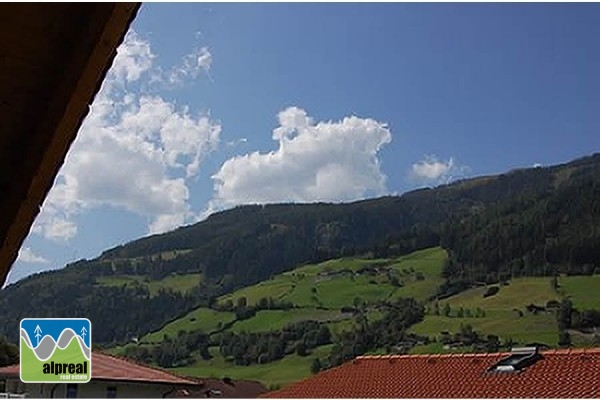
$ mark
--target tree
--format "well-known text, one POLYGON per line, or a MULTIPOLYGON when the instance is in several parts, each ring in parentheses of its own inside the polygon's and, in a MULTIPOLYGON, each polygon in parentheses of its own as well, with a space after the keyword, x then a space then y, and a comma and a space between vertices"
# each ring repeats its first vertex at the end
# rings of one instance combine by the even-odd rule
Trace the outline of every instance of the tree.
POLYGON ((200 347, 200 356, 205 360, 209 360, 213 357, 212 356, 209 351, 208 343, 203 343, 200 347))
POLYGON ((321 362, 319 358, 315 358, 311 366, 311 371, 314 375, 315 374, 321 371, 322 367, 322 366, 321 362))
POLYGON ((242 309, 247 307, 247 300, 245 296, 243 296, 237 299, 237 307, 242 309))
POLYGON ((449 317, 451 312, 451 307, 449 303, 445 303, 443 310, 443 315, 447 317, 449 317))
POLYGON ((353 301, 353 304, 355 308, 360 308, 360 307, 363 303, 362 299, 359 297, 355 297, 353 301))
POLYGON ((263 297, 259 300, 258 305, 258 307, 261 309, 265 309, 269 308, 269 302, 267 298, 263 297))
POLYGON ((558 279, 556 275, 551 278, 550 283, 552 290, 556 292, 559 288, 558 279))
POLYGON ((301 341, 297 343, 295 349, 297 355, 303 357, 304 357, 309 354, 307 352, 307 346, 301 341))
POLYGON ((433 311, 434 315, 440 316, 440 311, 439 302, 436 300, 434 304, 433 311))
POLYGON ((316 340, 318 346, 327 344, 331 343, 331 333, 327 325, 322 324, 319 328, 317 335, 316 340))
POLYGON ((558 345, 562 347, 569 347, 571 344, 571 340, 570 335, 567 331, 563 330, 561 330, 559 334, 559 336, 558 345))
POLYGON ((561 302, 559 310, 557 317, 558 321, 558 327, 561 332, 571 327, 571 314, 573 309, 571 301, 566 299, 561 302))

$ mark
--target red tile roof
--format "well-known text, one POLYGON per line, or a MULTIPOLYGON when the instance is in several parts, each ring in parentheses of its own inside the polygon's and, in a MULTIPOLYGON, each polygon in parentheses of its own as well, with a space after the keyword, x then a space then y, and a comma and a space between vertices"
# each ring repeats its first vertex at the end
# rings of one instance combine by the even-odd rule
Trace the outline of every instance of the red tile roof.
POLYGON ((542 358, 518 372, 488 372, 489 368, 511 353, 428 355, 374 356, 364 356, 337 367, 325 371, 277 391, 267 393, 261 397, 282 398, 600 398, 600 348, 594 349, 555 350, 540 352, 542 358))
MULTIPOLYGON (((95 351, 92 354, 92 380, 102 380, 153 383, 164 383, 162 384, 201 386, 202 383, 189 378, 182 377, 175 374, 158 368, 147 366, 125 358, 95 351)), ((0 376, 20 376, 20 370, 19 364, 12 365, 0 368, 0 376)))

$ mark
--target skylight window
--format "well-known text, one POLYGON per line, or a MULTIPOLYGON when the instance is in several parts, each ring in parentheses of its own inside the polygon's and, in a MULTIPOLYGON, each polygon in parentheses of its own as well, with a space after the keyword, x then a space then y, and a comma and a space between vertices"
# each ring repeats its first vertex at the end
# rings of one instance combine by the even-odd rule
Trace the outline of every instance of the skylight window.
POLYGON ((526 347, 522 348, 513 348, 511 351, 511 355, 495 364, 488 370, 491 372, 518 372, 533 364, 542 357, 539 353, 537 347, 526 347))

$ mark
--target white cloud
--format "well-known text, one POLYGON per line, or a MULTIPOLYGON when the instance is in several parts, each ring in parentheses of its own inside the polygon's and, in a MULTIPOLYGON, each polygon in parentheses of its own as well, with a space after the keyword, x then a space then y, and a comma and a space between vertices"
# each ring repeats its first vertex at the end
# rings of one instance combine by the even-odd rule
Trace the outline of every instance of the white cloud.
POLYGON ((533 168, 541 168, 542 166, 542 164, 540 163, 534 163, 533 166, 533 168))
POLYGON ((166 81, 172 85, 180 85, 188 79, 198 77, 203 72, 212 80, 210 76, 210 71, 213 60, 212 55, 208 47, 204 47, 191 52, 183 57, 182 65, 174 67, 166 74, 166 77, 156 76, 153 79, 162 82, 166 81))
POLYGON ((226 145, 230 147, 236 146, 236 145, 244 143, 247 143, 247 138, 241 138, 239 139, 226 142, 226 145))
POLYGON ((49 263, 49 261, 33 252, 30 247, 25 246, 20 249, 18 256, 17 261, 25 263, 42 264, 49 263))
POLYGON ((253 152, 227 160, 213 177, 215 185, 215 195, 208 212, 229 206, 248 203, 331 201, 347 201, 363 198, 372 194, 382 194, 386 192, 386 176, 381 172, 378 151, 391 140, 391 134, 386 124, 374 120, 351 116, 335 122, 314 122, 303 109, 291 107, 278 113, 279 127, 273 130, 272 137, 279 145, 277 150, 266 153, 253 152))
POLYGON ((461 165, 452 157, 445 161, 440 160, 435 156, 425 156, 424 160, 412 164, 410 173, 410 177, 415 181, 424 182, 447 183, 466 174, 470 170, 468 166, 461 165))
MULTIPOLYGON (((66 159, 65 163, 34 225, 33 231, 51 239, 70 239, 77 234, 76 215, 96 207, 109 206, 126 210, 149 219, 149 233, 159 233, 176 227, 195 218, 189 203, 188 180, 197 175, 204 157, 218 147, 221 129, 220 124, 211 120, 210 116, 191 113, 187 107, 179 107, 146 88, 160 70, 155 64, 156 55, 152 53, 149 43, 131 31, 119 48, 117 56, 66 159)), ((196 78, 196 74, 190 71, 180 79, 196 78)))
POLYGON ((139 80, 141 75, 152 67, 152 63, 155 56, 151 51, 150 44, 139 37, 134 31, 130 31, 127 35, 124 44, 118 48, 117 55, 112 65, 110 73, 116 82, 129 82, 139 80))

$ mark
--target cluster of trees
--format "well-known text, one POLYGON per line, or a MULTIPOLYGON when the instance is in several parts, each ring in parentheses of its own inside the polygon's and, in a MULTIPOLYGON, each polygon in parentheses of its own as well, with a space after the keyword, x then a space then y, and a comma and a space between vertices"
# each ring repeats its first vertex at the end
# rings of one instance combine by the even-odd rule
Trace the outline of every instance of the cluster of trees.
POLYGON ((130 345, 125 348, 125 355, 130 358, 149 364, 155 364, 164 368, 169 368, 187 365, 194 361, 194 355, 198 354, 205 360, 212 358, 209 349, 211 342, 208 335, 200 331, 191 332, 179 331, 177 336, 173 338, 166 336, 160 344, 154 345, 130 345))
POLYGON ((206 360, 211 359, 210 346, 218 346, 220 354, 226 359, 238 365, 264 364, 281 359, 289 354, 295 353, 302 357, 310 354, 310 350, 323 345, 330 344, 332 340, 332 334, 327 326, 316 321, 303 321, 293 324, 286 325, 283 329, 266 332, 252 333, 243 332, 237 333, 226 331, 211 336, 201 331, 188 332, 180 331, 176 337, 166 336, 160 344, 150 345, 130 345, 125 348, 125 356, 142 362, 155 364, 167 368, 177 367, 187 365, 192 362, 197 355, 206 360))
POLYGON ((497 335, 491 335, 483 336, 473 329, 471 325, 467 324, 462 326, 461 324, 460 331, 452 335, 448 332, 442 333, 440 340, 441 343, 448 345, 473 346, 474 351, 497 352, 501 347, 512 345, 511 341, 503 345, 497 335))
POLYGON ((323 345, 330 344, 332 337, 329 328, 325 325, 315 321, 304 321, 285 326, 282 330, 256 333, 243 333, 223 332, 216 341, 219 345, 219 351, 224 357, 238 365, 265 364, 282 358, 289 354, 296 353, 300 356, 307 356, 310 350, 323 345))
POLYGON ((349 331, 342 332, 337 339, 327 359, 315 359, 312 368, 313 372, 339 365, 367 352, 385 348, 387 352, 396 352, 398 347, 415 345, 419 341, 427 341, 427 337, 421 337, 407 332, 408 328, 418 322, 422 321, 424 316, 424 307, 413 298, 402 298, 392 303, 386 302, 381 302, 377 305, 384 313, 383 317, 373 322, 369 322, 365 314, 361 312, 357 317, 356 327, 349 331))
POLYGON ((580 311, 575 308, 570 300, 566 299, 561 302, 556 314, 559 333, 559 346, 569 346, 571 342, 570 334, 568 332, 569 329, 578 330, 582 332, 589 333, 593 332, 593 328, 600 327, 600 310, 589 309, 580 311))
POLYGON ((184 294, 174 291, 162 289, 151 295, 146 286, 99 286, 84 273, 79 274, 69 271, 62 274, 45 274, 37 279, 28 279, 2 291, 0 298, 0 308, 4 310, 0 318, 0 326, 11 342, 18 342, 19 322, 23 317, 51 318, 58 317, 78 317, 89 318, 94 326, 94 342, 99 345, 108 346, 126 343, 149 332, 160 329, 164 324, 203 304, 203 298, 190 293, 184 294))
POLYGON ((548 188, 539 192, 534 189, 522 192, 510 200, 499 201, 468 218, 460 220, 451 217, 444 225, 441 240, 442 245, 450 251, 452 263, 448 265, 447 276, 455 280, 461 279, 469 282, 484 281, 501 281, 511 277, 526 276, 555 276, 558 272, 573 275, 600 273, 600 186, 600 167, 594 163, 588 168, 575 171, 566 182, 552 190, 548 188))
POLYGON ((8 341, 6 337, 0 334, 0 367, 11 365, 15 364, 19 362, 19 356, 20 352, 18 346, 8 341))

